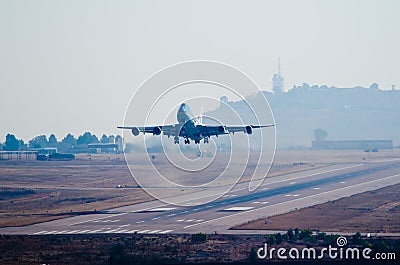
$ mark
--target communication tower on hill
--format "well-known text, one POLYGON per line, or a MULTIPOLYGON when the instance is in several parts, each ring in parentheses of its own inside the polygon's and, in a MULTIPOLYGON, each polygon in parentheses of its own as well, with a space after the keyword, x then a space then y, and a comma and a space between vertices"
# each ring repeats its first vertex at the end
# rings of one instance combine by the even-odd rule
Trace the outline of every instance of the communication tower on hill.
POLYGON ((272 80, 272 88, 275 94, 279 94, 284 92, 284 79, 281 75, 281 71, 280 58, 278 64, 278 69, 277 73, 274 74, 272 80))

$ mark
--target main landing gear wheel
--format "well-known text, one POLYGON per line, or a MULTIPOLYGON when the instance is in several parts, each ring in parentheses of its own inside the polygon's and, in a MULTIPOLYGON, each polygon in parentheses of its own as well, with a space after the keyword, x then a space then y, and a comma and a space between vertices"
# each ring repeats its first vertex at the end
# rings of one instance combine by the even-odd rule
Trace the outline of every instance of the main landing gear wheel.
POLYGON ((179 144, 179 138, 180 137, 176 136, 174 138, 174 144, 179 144))
POLYGON ((190 140, 189 139, 185 139, 184 143, 186 144, 190 144, 190 140))

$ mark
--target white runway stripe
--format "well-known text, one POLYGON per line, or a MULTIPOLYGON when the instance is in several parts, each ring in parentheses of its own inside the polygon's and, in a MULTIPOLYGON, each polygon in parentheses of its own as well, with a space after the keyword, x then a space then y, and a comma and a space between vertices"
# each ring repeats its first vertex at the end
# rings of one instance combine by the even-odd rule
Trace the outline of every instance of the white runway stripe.
POLYGON ((201 222, 205 220, 200 219, 178 219, 180 220, 175 220, 175 222, 201 222))
POLYGON ((91 233, 98 233, 102 231, 102 229, 99 229, 91 231, 91 233))
POLYGON ((120 229, 112 229, 110 230, 103 231, 103 233, 114 233, 120 229))
MULTIPOLYGON (((45 230, 36 232, 31 235, 40 235, 61 234, 81 234, 85 233, 89 234, 100 233, 125 233, 132 234, 137 233, 142 234, 146 233, 150 234, 154 234, 158 233, 161 234, 166 234, 172 232, 173 230, 149 230, 148 229, 144 230, 138 230, 136 229, 132 230, 126 229, 120 230, 120 228, 113 229, 107 228, 100 228, 102 229, 90 230, 65 230, 57 231, 59 230, 49 231, 45 230)), ((200 222, 205 221, 200 219, 201 220, 193 220, 196 222, 200 222)))
POLYGON ((81 231, 82 230, 73 230, 71 231, 65 233, 67 234, 75 234, 81 231))
POLYGON ((34 235, 38 235, 46 233, 48 231, 42 231, 38 232, 32 234, 34 235))
POLYGON ((237 207, 233 207, 222 210, 224 211, 246 211, 254 208, 254 207, 238 206, 237 207))
POLYGON ((155 208, 147 210, 149 212, 159 212, 170 211, 176 209, 176 207, 158 207, 160 208, 155 208))
POLYGON ((159 233, 160 234, 164 234, 172 232, 174 230, 166 230, 159 233))
POLYGON ((60 231, 54 234, 64 234, 70 230, 63 230, 61 231, 60 231))
POLYGON ((49 235, 50 234, 54 234, 58 232, 57 230, 53 231, 50 231, 43 234, 49 235))
POLYGON ((150 234, 154 234, 159 232, 162 230, 155 230, 147 232, 150 234))

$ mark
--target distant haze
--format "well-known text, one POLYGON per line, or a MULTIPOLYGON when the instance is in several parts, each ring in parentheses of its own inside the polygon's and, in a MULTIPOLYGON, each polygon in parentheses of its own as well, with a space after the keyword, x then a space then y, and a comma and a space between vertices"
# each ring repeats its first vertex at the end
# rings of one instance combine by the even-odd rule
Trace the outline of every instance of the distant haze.
POLYGON ((323 1, 99 1, 0 1, 0 142, 4 142, 5 135, 9 132, 26 141, 37 135, 55 133, 60 140, 69 132, 77 136, 88 130, 96 134, 117 134, 116 125, 122 123, 125 110, 131 95, 141 82, 160 69, 179 62, 198 59, 224 62, 238 68, 253 78, 262 90, 271 90, 271 79, 280 57, 286 90, 303 83, 351 88, 358 86, 368 87, 375 82, 384 90, 391 89, 393 84, 400 88, 400 66, 399 1, 353 1, 345 0, 323 1))

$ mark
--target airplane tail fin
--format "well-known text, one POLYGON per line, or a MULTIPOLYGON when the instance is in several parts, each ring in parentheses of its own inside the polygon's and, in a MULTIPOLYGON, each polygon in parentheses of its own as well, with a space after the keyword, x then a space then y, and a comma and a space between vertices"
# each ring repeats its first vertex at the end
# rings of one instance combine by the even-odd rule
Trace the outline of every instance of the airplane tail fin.
POLYGON ((199 123, 202 124, 203 124, 203 107, 201 107, 200 115, 199 119, 199 123))

